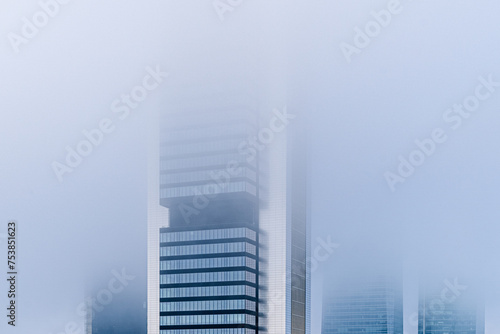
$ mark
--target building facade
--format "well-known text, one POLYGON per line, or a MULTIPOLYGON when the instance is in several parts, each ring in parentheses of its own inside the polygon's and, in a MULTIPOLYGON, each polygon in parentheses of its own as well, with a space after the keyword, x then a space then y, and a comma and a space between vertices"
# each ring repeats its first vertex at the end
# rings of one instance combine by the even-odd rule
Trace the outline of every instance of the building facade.
POLYGON ((365 274, 358 276, 348 276, 340 277, 346 273, 342 272, 334 276, 326 285, 323 306, 322 334, 359 333, 403 334, 403 311, 402 280, 397 276, 377 275, 373 276, 365 274))
POLYGON ((256 105, 244 98, 223 97, 195 100, 178 104, 162 116, 159 144, 159 158, 150 160, 158 166, 157 178, 152 177, 150 185, 158 189, 151 192, 149 275, 149 298, 156 298, 157 302, 149 301, 148 332, 155 334, 220 334, 290 333, 305 334, 308 330, 309 295, 307 261, 309 242, 309 234, 307 222, 305 157, 299 158, 299 151, 305 144, 301 141, 293 142, 289 121, 282 112, 259 113, 256 105))
POLYGON ((130 275, 130 272, 124 271, 125 275, 129 276, 129 280, 122 282, 119 271, 113 270, 110 278, 105 276, 100 280, 101 284, 88 284, 86 294, 85 323, 84 321, 85 334, 147 334, 147 324, 146 319, 147 315, 145 289, 146 285, 145 279, 145 275, 130 275))
POLYGON ((432 279, 426 278, 421 281, 419 291, 419 307, 418 330, 419 334, 485 334, 485 317, 484 300, 476 285, 458 278, 444 277, 440 279, 432 279))

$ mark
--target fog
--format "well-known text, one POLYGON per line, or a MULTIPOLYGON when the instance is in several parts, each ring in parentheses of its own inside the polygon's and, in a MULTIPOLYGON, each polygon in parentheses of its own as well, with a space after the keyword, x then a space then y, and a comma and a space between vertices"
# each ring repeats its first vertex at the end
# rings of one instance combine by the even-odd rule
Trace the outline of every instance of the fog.
MULTIPOLYGON (((312 334, 321 333, 322 288, 330 267, 357 261, 360 275, 365 272, 362 263, 397 258, 405 279, 405 332, 415 334, 417 328, 407 320, 417 308, 418 278, 444 267, 450 280, 465 274, 484 286, 486 301, 486 334, 500 332, 498 297, 500 293, 498 202, 500 187, 498 150, 500 113, 500 49, 497 42, 499 4, 488 1, 417 0, 385 1, 261 1, 233 1, 232 10, 217 13, 211 0, 119 2, 73 1, 60 5, 47 22, 29 37, 23 36, 23 25, 42 9, 37 1, 3 0, 0 12, 0 82, 1 142, 0 213, 3 227, 10 219, 19 223, 18 246, 19 295, 17 328, 0 323, 1 333, 61 333, 69 322, 84 324, 77 307, 85 300, 84 289, 89 276, 105 287, 116 269, 143 278, 146 253, 147 137, 152 130, 152 114, 172 97, 183 95, 184 86, 203 95, 203 88, 211 85, 253 87, 264 99, 263 108, 284 108, 301 112, 296 121, 308 124, 310 203, 313 250, 329 239, 337 245, 326 259, 313 259, 312 334), (85 137, 84 131, 107 128, 109 132, 72 168, 57 171, 54 162, 67 165, 68 147, 74 150, 85 137), (124 107, 123 94, 128 94, 154 71, 158 85, 125 115, 112 108, 115 101, 124 107), (356 46, 356 27, 363 30, 381 10, 393 11, 378 33, 356 46), (476 102, 471 111, 454 109, 454 105, 476 102)), ((9 289, 2 279, 1 296, 9 289)), ((0 238, 8 231, 2 227, 0 238)))

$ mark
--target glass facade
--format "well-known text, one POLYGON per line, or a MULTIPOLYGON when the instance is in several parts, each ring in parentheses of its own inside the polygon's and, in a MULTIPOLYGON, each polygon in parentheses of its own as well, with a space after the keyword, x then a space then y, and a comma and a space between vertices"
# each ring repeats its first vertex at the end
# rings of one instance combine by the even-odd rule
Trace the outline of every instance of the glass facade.
POLYGON ((174 256, 187 255, 204 254, 208 254, 228 252, 248 252, 256 256, 256 246, 250 243, 246 242, 236 242, 234 243, 208 244, 202 245, 195 245, 195 248, 191 245, 185 246, 178 246, 162 247, 160 250, 162 256, 174 256))
POLYGON ((242 299, 233 299, 229 300, 216 300, 196 301, 174 302, 166 303, 162 303, 161 310, 166 312, 171 311, 199 311, 224 310, 241 309, 245 309, 251 311, 256 311, 256 302, 248 300, 242 299))
POLYGON ((419 302, 418 334, 484 334, 484 300, 474 287, 469 284, 464 284, 462 280, 456 279, 442 278, 444 279, 431 281, 430 279, 423 280, 420 285, 419 302))
MULTIPOLYGON (((307 247, 306 242, 308 233, 307 224, 307 184, 304 175, 306 168, 306 161, 302 155, 296 153, 306 151, 305 143, 304 139, 293 143, 296 151, 291 157, 294 168, 290 171, 292 182, 294 189, 291 195, 291 208, 292 212, 291 227, 291 266, 290 270, 291 282, 291 330, 292 334, 305 334, 306 330, 307 298, 307 247)), ((306 134, 302 133, 295 135, 299 138, 304 138, 306 134)))
MULTIPOLYGON (((260 199, 262 204, 259 211, 260 238, 264 247, 260 250, 265 262, 261 264, 262 272, 266 274, 261 277, 261 285, 265 287, 262 292, 263 307, 266 315, 262 320, 269 333, 303 334, 310 332, 310 271, 307 259, 311 257, 310 248, 307 203, 307 185, 306 168, 307 156, 306 151, 307 135, 298 123, 288 125, 287 132, 282 135, 276 135, 274 140, 261 157, 260 168, 264 185, 260 190, 260 199)), ((274 117, 267 115, 263 117, 265 124, 270 124, 274 117)))
POLYGON ((200 331, 192 333, 206 334, 215 327, 226 330, 233 326, 235 330, 243 328, 257 331, 258 304, 257 293, 257 252, 256 231, 249 227, 240 227, 232 226, 225 228, 209 228, 186 231, 179 231, 179 228, 162 228, 160 234, 160 329, 168 333, 175 329, 193 331, 195 326, 200 331))
POLYGON ((178 330, 162 330, 161 329, 160 334, 256 334, 255 330, 242 328, 229 328, 213 329, 207 328, 202 330, 198 329, 178 330))
MULTIPOLYGON (((139 275, 134 275, 134 279, 126 283, 126 288, 118 280, 115 283, 118 292, 111 294, 109 287, 110 282, 114 282, 115 276, 109 277, 107 273, 99 277, 100 284, 93 283, 88 285, 85 299, 87 303, 86 316, 86 323, 85 334, 113 334, 117 333, 130 334, 148 334, 146 318, 147 314, 145 293, 144 289, 145 285, 145 276, 139 275)), ((127 271, 127 275, 132 274, 127 271)))
MULTIPOLYGON (((235 227, 237 228, 223 229, 193 230, 165 233, 161 234, 160 237, 161 242, 172 242, 193 241, 191 240, 201 241, 219 239, 246 238, 252 241, 256 241, 257 234, 253 229, 241 227, 239 228, 235 227)), ((198 247, 191 247, 191 249, 196 250, 198 247)), ((178 246, 170 248, 180 248, 178 246)))
POLYGON ((180 111, 167 114, 162 125, 160 151, 160 199, 163 206, 172 207, 173 202, 181 202, 192 196, 230 194, 249 194, 253 197, 257 196, 257 189, 258 159, 247 159, 247 155, 241 154, 241 144, 256 133, 258 122, 255 114, 236 105, 233 112, 223 114, 219 111, 212 111, 204 109, 196 111, 180 111))
MULTIPOLYGON (((160 297, 156 315, 150 315, 150 323, 160 330, 152 329, 152 334, 253 334, 257 333, 306 334, 309 327, 309 275, 307 265, 309 229, 307 225, 305 159, 299 152, 292 153, 292 147, 305 148, 303 137, 292 143, 287 132, 274 134, 276 140, 267 147, 256 142, 262 123, 268 124, 268 120, 252 108, 244 108, 223 98, 219 101, 224 111, 208 109, 206 103, 189 102, 190 108, 178 107, 162 116, 158 150, 160 154, 156 161, 158 200, 160 206, 167 209, 167 215, 157 237, 157 260, 155 270, 156 278, 149 280, 158 284, 154 291, 160 297)), ((274 126, 280 119, 272 114, 274 126)), ((159 214, 154 223, 163 220, 159 214)))
POLYGON ((382 276, 374 277, 357 278, 339 282, 332 282, 327 289, 328 293, 324 296, 323 313, 323 321, 322 334, 353 333, 372 333, 403 334, 402 281, 391 277, 382 276))
POLYGON ((258 329, 258 209, 258 159, 249 160, 239 152, 239 145, 257 130, 257 117, 252 113, 234 105, 234 111, 223 115, 218 111, 210 111, 205 108, 197 110, 179 110, 165 115, 160 136, 159 183, 160 204, 169 209, 169 226, 160 230, 159 279, 160 315, 159 319, 160 333, 199 334, 218 333, 239 334, 256 333, 258 329))

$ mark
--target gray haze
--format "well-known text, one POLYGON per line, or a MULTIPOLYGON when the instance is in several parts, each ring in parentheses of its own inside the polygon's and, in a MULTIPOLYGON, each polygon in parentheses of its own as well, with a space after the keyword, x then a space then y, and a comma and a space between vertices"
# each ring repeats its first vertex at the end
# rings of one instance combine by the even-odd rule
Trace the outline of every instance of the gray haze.
MULTIPOLYGON (((442 118, 447 109, 474 94, 481 77, 500 81, 500 50, 498 40, 500 4, 491 1, 401 0, 399 13, 392 16, 391 22, 348 62, 340 49, 341 42, 353 44, 355 26, 362 28, 373 19, 371 12, 388 8, 389 1, 282 1, 244 0, 220 20, 210 0, 158 1, 68 1, 31 40, 14 52, 8 34, 20 34, 24 16, 30 18, 41 9, 37 1, 3 0, 0 13, 1 133, 0 221, 4 227, 10 218, 19 221, 19 300, 18 327, 9 327, 2 312, 1 333, 62 333, 67 323, 83 321, 75 310, 83 300, 85 278, 94 273, 106 283, 112 271, 124 268, 132 275, 144 275, 146 228, 146 145, 152 111, 161 106, 162 97, 185 86, 201 87, 213 81, 238 80, 254 82, 267 97, 266 105, 303 111, 309 127, 311 220, 313 225, 313 249, 329 236, 339 246, 327 260, 321 261, 313 274, 313 334, 321 333, 321 285, 327 268, 343 261, 400 255, 404 263, 405 289, 405 324, 416 309, 417 274, 439 265, 471 274, 484 284, 487 299, 486 334, 500 333, 500 276, 498 235, 500 186, 499 168, 500 124, 500 89, 480 103, 479 107, 455 129, 442 118), (82 131, 96 128, 105 117, 111 119, 116 128, 60 183, 52 168, 53 161, 64 162, 67 146, 74 148, 84 138, 82 131), (403 183, 397 183, 392 193, 383 174, 397 172, 400 154, 407 159, 417 147, 414 141, 429 138, 438 127, 448 136, 403 183), (123 121, 111 109, 112 102, 142 83, 148 67, 170 73, 123 121)), ((0 304, 5 306, 7 286, 2 278, 0 285, 0 304)), ((407 334, 416 334, 416 327, 407 324, 407 334)))

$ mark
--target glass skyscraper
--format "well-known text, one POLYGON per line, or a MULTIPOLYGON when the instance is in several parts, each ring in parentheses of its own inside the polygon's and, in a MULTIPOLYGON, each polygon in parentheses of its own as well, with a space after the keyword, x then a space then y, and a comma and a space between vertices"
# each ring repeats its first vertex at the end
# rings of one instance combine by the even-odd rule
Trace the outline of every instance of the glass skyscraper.
POLYGON ((259 107, 249 99, 222 95, 198 100, 188 99, 174 105, 161 116, 158 153, 158 158, 152 158, 150 174, 149 283, 148 334, 203 334, 306 333, 309 329, 309 274, 306 263, 309 249, 306 201, 305 156, 301 155, 305 138, 295 141, 292 132, 296 131, 285 111, 258 112, 259 107))
POLYGON ((484 307, 484 300, 481 293, 478 292, 478 287, 462 279, 456 278, 449 278, 455 276, 451 276, 441 279, 431 279, 428 277, 422 280, 420 284, 419 299, 419 307, 418 330, 418 334, 485 334, 484 324, 485 320, 484 307))
POLYGON ((347 274, 344 270, 332 276, 325 283, 325 291, 323 305, 323 313, 322 334, 359 333, 366 333, 403 334, 403 322, 402 281, 399 276, 385 275, 374 275, 366 273, 355 275, 347 274))
MULTIPOLYGON (((134 275, 132 280, 127 280, 124 284, 113 275, 102 275, 98 285, 94 280, 93 284, 87 283, 85 303, 86 301, 85 324, 85 334, 147 334, 147 328, 146 317, 147 313, 145 295, 146 280, 146 275, 134 275)), ((132 273, 125 270, 126 276, 132 273)), ((115 271, 118 275, 119 271, 115 271)))

